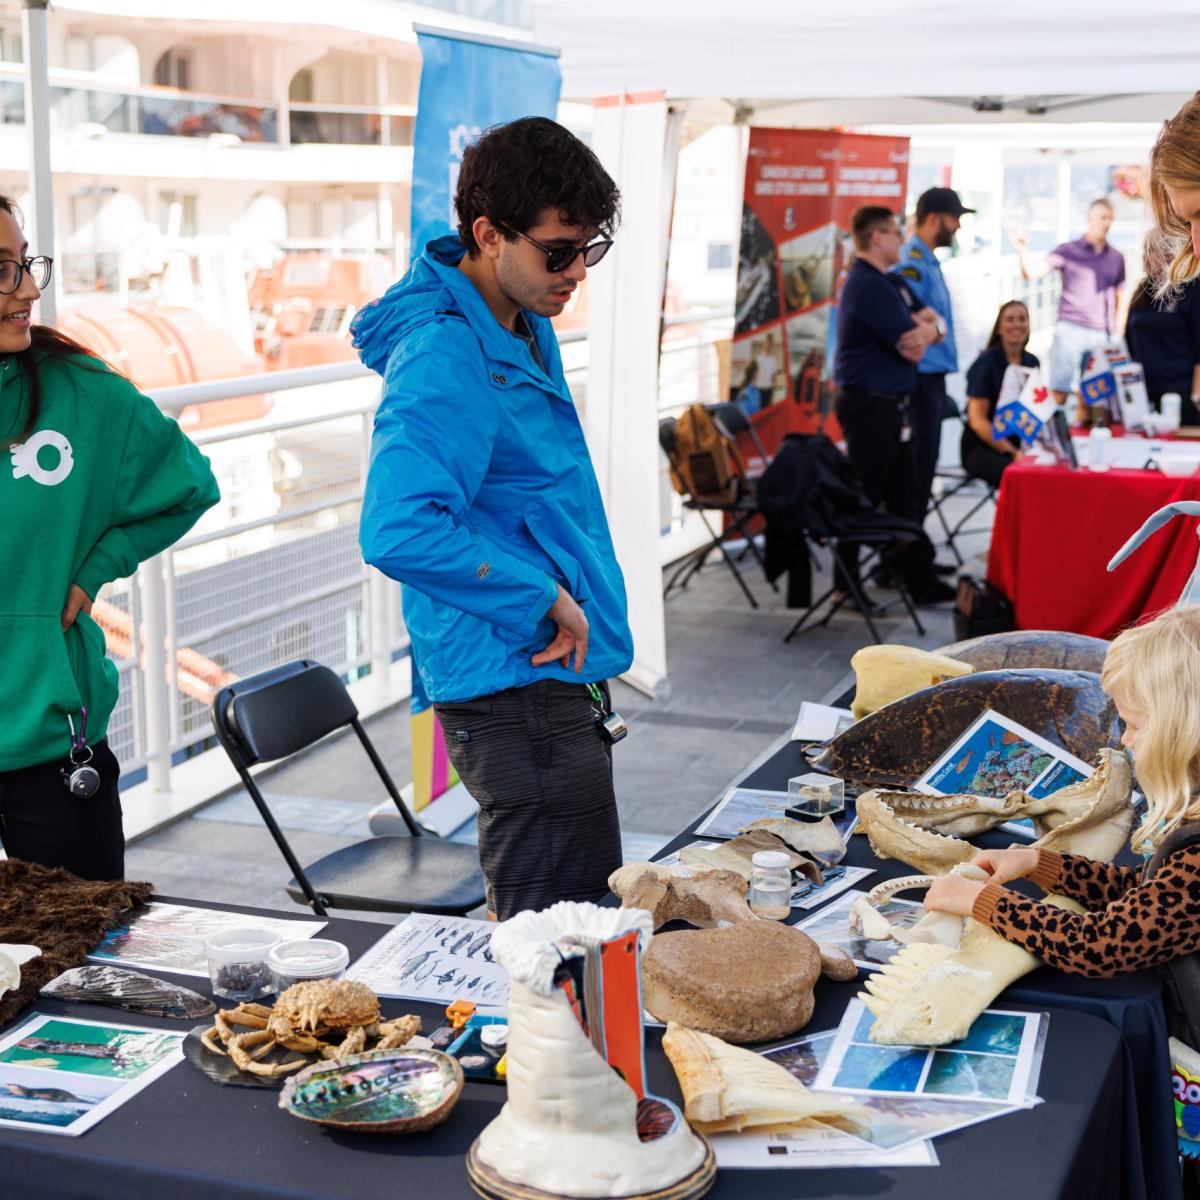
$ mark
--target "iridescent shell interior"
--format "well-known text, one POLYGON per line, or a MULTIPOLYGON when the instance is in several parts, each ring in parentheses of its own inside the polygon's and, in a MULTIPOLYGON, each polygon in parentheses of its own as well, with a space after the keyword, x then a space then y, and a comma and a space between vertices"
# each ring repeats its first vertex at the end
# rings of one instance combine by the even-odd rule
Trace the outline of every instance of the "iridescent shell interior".
POLYGON ((463 1089, 463 1071, 453 1058, 435 1049, 403 1049, 374 1051, 314 1064, 285 1081, 280 1098, 280 1107, 300 1118, 336 1127, 379 1132, 415 1132, 429 1128, 446 1118, 463 1089))

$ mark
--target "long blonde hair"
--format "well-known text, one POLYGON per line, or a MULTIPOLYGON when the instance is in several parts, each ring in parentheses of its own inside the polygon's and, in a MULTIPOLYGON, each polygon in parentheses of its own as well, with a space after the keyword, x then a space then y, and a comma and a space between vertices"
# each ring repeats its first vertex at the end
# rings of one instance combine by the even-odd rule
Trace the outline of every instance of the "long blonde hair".
POLYGON ((1169 264, 1156 281, 1156 291, 1161 295, 1177 289, 1200 273, 1200 264, 1193 249, 1189 225, 1173 211, 1166 190, 1167 186, 1190 189, 1200 188, 1200 92, 1197 92, 1173 117, 1165 122, 1151 154, 1150 165, 1150 198, 1157 228, 1151 236, 1157 244, 1154 250, 1169 264))
POLYGON ((1149 805, 1146 816, 1131 840, 1134 850, 1140 853, 1159 843, 1183 821, 1200 821, 1200 649, 1200 604, 1163 611, 1150 621, 1120 633, 1109 648, 1101 675, 1101 686, 1124 708, 1138 711, 1147 717, 1136 753, 1136 776, 1149 805))

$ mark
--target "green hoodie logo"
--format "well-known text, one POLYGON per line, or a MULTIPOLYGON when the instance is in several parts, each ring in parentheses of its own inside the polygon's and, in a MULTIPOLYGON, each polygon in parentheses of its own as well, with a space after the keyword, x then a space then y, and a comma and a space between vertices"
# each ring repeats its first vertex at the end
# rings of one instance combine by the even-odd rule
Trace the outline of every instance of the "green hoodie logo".
POLYGON ((74 464, 71 444, 63 434, 47 428, 36 433, 25 443, 11 447, 13 479, 28 477, 37 483, 46 486, 54 486, 60 484, 71 474, 74 464), (44 448, 54 449, 58 455, 58 463, 51 469, 46 469, 38 462, 38 454, 44 448))

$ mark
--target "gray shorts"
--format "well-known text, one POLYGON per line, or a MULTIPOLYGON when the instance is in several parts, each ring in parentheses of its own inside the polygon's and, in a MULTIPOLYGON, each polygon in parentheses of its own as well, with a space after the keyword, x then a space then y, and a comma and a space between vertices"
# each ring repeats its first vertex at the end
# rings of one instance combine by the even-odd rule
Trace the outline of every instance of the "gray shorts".
POLYGON ((1049 358, 1049 386, 1052 390, 1064 392, 1078 391, 1081 362, 1084 354, 1108 343, 1112 340, 1110 335, 1103 331, 1060 320, 1056 323, 1049 358))
POLYGON ((478 807, 479 856, 486 883, 488 908, 502 921, 525 909, 540 909, 561 900, 598 901, 608 895, 607 878, 622 862, 619 822, 613 788, 611 748, 597 729, 592 701, 584 685, 548 679, 459 703, 434 704, 450 760, 478 807))

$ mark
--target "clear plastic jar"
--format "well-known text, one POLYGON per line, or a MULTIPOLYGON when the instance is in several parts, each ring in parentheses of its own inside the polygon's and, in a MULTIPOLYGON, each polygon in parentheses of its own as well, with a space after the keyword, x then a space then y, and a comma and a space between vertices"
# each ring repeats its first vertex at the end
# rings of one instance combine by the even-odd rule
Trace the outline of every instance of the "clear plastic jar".
POLYGON ((747 900, 751 909, 760 919, 783 920, 790 914, 791 878, 789 855, 780 851, 758 851, 752 857, 752 870, 747 900))
POLYGON ((343 944, 329 939, 312 938, 281 942, 270 950, 267 959, 273 989, 278 995, 297 982, 318 979, 340 979, 349 963, 349 952, 343 944))
POLYGON ((210 982, 215 996, 242 1002, 257 1000, 271 990, 269 972, 266 960, 269 952, 281 939, 275 931, 254 927, 239 927, 214 933, 205 943, 210 982))

